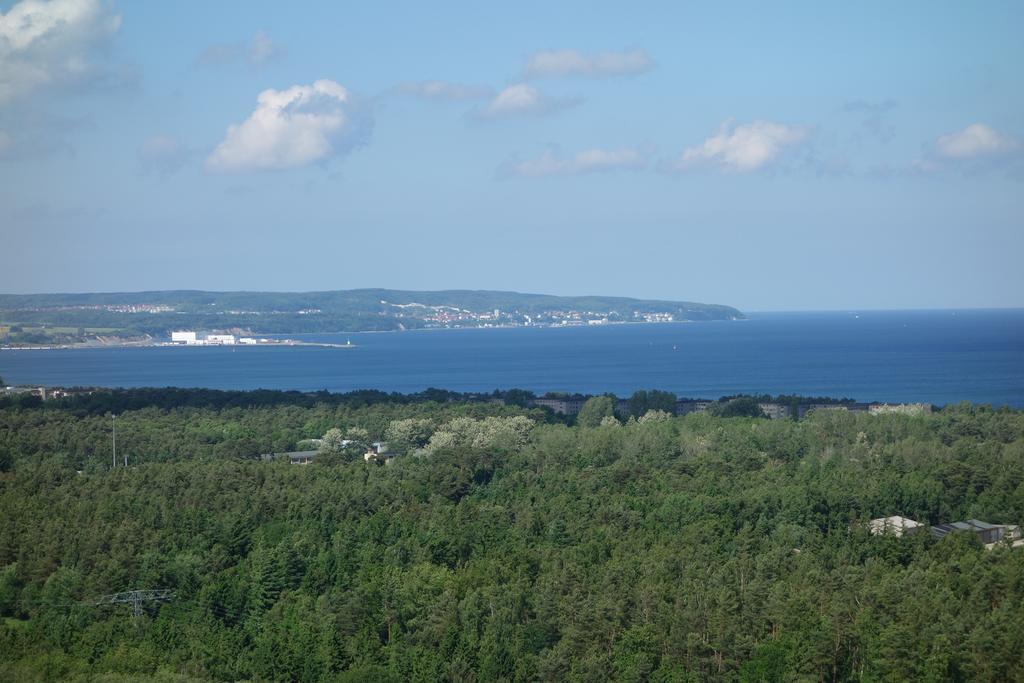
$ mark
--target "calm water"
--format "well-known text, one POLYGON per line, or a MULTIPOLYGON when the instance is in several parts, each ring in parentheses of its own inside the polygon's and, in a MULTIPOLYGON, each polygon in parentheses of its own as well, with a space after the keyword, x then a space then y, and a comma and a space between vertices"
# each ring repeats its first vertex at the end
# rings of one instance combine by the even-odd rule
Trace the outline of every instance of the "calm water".
POLYGON ((0 375, 9 382, 45 385, 170 386, 243 389, 260 388, 343 391, 365 388, 407 392, 436 387, 469 392, 517 387, 539 391, 613 392, 623 397, 640 388, 668 389, 682 396, 711 397, 736 393, 792 393, 854 398, 859 400, 920 401, 942 404, 963 400, 1024 408, 1024 310, 976 311, 755 314, 748 321, 545 329, 458 330, 302 336, 306 340, 340 342, 350 338, 357 348, 167 348, 0 351, 0 375))

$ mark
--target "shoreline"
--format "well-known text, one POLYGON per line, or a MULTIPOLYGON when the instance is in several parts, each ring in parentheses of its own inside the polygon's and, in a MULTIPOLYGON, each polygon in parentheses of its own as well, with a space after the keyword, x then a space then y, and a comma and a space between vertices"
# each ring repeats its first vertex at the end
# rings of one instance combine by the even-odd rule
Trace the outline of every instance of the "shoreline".
POLYGON ((287 347, 313 347, 346 349, 351 348, 357 348, 357 344, 337 344, 325 342, 313 342, 290 340, 286 342, 243 344, 197 344, 189 345, 166 342, 144 343, 102 344, 78 344, 39 346, 0 347, 0 351, 95 350, 103 350, 137 348, 201 348, 205 349, 218 348, 287 347))
MULTIPOLYGON (((287 333, 299 336, 308 336, 384 334, 423 332, 530 329, 557 329, 562 330, 583 328, 587 329, 629 325, 660 325, 747 322, 750 318, 735 318, 731 319, 709 320, 639 321, 627 321, 596 324, 548 325, 509 325, 446 327, 423 327, 407 329, 287 333)), ((311 342, 292 339, 251 344, 213 344, 191 345, 162 341, 147 341, 104 344, 87 342, 68 344, 21 346, 0 346, 0 351, 27 351, 93 349, 143 348, 163 347, 204 348, 247 347, 316 346, 328 348, 356 348, 358 344, 335 344, 327 342, 311 342)), ((275 337, 274 333, 267 333, 263 337, 275 337)))

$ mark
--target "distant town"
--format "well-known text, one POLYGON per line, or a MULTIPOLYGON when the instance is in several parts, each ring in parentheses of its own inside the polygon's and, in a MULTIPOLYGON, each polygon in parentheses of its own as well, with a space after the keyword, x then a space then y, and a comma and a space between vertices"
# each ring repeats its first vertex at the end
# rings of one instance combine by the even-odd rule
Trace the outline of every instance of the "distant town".
MULTIPOLYGON (((626 314, 613 310, 543 310, 532 314, 518 310, 504 311, 497 308, 481 312, 445 305, 429 305, 417 303, 397 304, 380 301, 386 309, 378 315, 393 318, 398 324, 397 330, 429 329, 598 326, 632 323, 650 324, 686 321, 670 311, 632 311, 626 314)), ((154 334, 126 334, 114 328, 71 328, 42 324, 33 326, 17 325, 0 325, 0 348, 65 348, 82 345, 104 346, 175 345, 198 346, 251 345, 289 345, 348 346, 352 344, 315 344, 288 339, 261 337, 248 330, 239 334, 221 331, 204 334, 190 330, 171 330, 169 343, 154 334)), ((129 315, 177 313, 172 306, 153 304, 112 304, 101 306, 80 306, 39 309, 33 312, 101 311, 129 315)), ((260 311, 230 309, 210 312, 216 316, 315 316, 323 314, 321 309, 301 309, 293 311, 260 311)))
MULTIPOLYGON (((385 308, 379 315, 422 322, 424 327, 444 328, 512 326, 563 326, 626 323, 648 323, 671 322, 690 319, 671 311, 657 311, 635 310, 624 314, 616 310, 596 310, 552 309, 531 313, 518 310, 504 310, 497 308, 484 311, 475 311, 448 305, 431 305, 419 303, 392 303, 381 299, 380 305, 385 308)), ((187 315, 193 312, 169 305, 148 303, 132 304, 119 304, 36 307, 27 307, 21 311, 36 313, 87 312, 93 311, 134 315, 176 313, 187 315)), ((294 310, 250 310, 234 308, 208 311, 210 314, 222 316, 321 316, 325 312, 318 308, 305 308, 294 310)))
POLYGON ((670 311, 647 311, 635 310, 625 314, 612 310, 563 310, 557 309, 545 310, 531 314, 517 309, 509 311, 496 308, 492 310, 480 312, 444 305, 429 305, 417 303, 397 304, 381 301, 382 305, 391 307, 395 318, 422 321, 425 328, 496 327, 557 327, 630 323, 660 323, 677 321, 677 314, 670 311))

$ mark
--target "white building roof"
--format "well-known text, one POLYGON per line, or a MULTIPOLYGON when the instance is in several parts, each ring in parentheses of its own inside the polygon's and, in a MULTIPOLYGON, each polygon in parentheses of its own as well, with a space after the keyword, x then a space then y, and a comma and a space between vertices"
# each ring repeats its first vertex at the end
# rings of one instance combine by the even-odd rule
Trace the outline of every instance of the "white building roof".
POLYGON ((922 524, 914 520, 900 516, 889 516, 891 517, 878 518, 871 520, 869 524, 869 529, 871 533, 875 535, 892 534, 896 536, 902 536, 903 534, 923 526, 922 524))

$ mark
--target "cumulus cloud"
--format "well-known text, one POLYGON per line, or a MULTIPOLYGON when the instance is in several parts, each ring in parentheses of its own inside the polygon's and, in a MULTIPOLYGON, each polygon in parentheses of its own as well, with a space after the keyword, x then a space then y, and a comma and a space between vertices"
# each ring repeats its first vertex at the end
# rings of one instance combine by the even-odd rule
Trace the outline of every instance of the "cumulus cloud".
POLYGON ((738 125, 731 121, 723 123, 717 134, 707 139, 700 145, 686 149, 672 167, 676 170, 683 170, 702 165, 715 165, 730 171, 745 172, 758 170, 775 162, 787 149, 805 142, 809 134, 808 128, 758 120, 751 123, 738 125))
POLYGON ((536 51, 529 57, 525 72, 526 78, 535 78, 555 76, 576 76, 599 77, 626 75, 641 73, 650 69, 654 63, 646 51, 640 49, 623 51, 609 51, 590 55, 586 55, 572 49, 536 51))
POLYGON ((269 89, 258 94, 256 109, 244 122, 229 126, 226 136, 207 159, 206 165, 209 170, 222 172, 285 169, 321 162, 343 153, 364 142, 369 133, 370 123, 368 116, 353 104, 349 92, 335 81, 319 80, 311 85, 296 85, 281 91, 269 89))
POLYGON ((547 96, 531 85, 523 83, 519 83, 507 87, 497 93, 494 97, 479 114, 482 118, 500 118, 521 115, 534 115, 550 113, 581 103, 580 98, 558 98, 547 96))
POLYGON ((961 130, 939 137, 935 144, 935 150, 938 156, 953 160, 966 160, 1003 155, 1016 151, 1019 147, 1018 141, 1012 137, 1001 133, 984 124, 975 123, 961 130))
POLYGON ((561 157, 551 150, 545 151, 539 158, 528 160, 513 160, 503 165, 499 172, 499 176, 536 177, 555 175, 572 175, 615 170, 642 170, 647 164, 647 155, 639 148, 622 148, 615 150, 591 149, 582 151, 570 157, 561 157))
POLYGON ((493 96, 493 89, 485 86, 466 85, 439 80, 428 80, 424 81, 403 83, 396 89, 401 93, 427 99, 455 101, 461 101, 486 98, 493 96))
POLYGON ((921 174, 940 173, 946 171, 959 171, 970 174, 979 174, 1002 169, 1017 177, 1024 175, 1024 147, 1019 139, 980 123, 974 123, 962 129, 939 137, 925 147, 922 157, 915 160, 910 167, 913 172, 921 174))
POLYGON ((109 4, 100 0, 22 0, 0 16, 0 105, 44 88, 70 88, 83 87, 111 80, 112 72, 104 67, 99 56, 102 47, 120 29, 121 17, 111 11, 109 4))
POLYGON ((189 148, 175 137, 161 134, 152 136, 143 142, 136 153, 140 169, 145 173, 155 173, 161 175, 169 175, 175 173, 183 167, 191 155, 189 148))
POLYGON ((196 65, 209 67, 222 66, 243 60, 253 67, 258 67, 284 55, 284 50, 262 31, 257 31, 249 42, 218 43, 207 46, 199 55, 196 60, 196 65))

